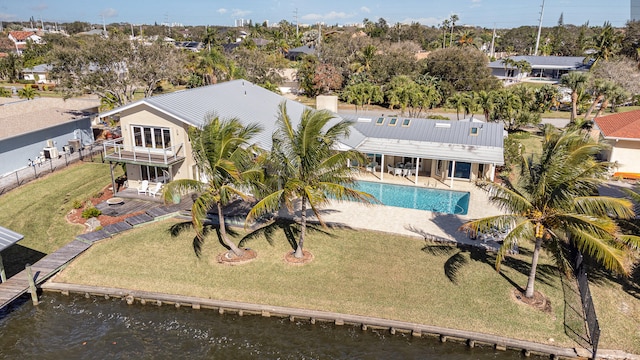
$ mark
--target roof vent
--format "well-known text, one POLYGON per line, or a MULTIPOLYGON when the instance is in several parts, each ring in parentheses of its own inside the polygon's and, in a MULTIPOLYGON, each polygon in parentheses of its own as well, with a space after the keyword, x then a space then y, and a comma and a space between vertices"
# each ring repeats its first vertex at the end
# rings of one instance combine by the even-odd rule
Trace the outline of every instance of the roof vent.
POLYGON ((369 123, 373 120, 370 118, 359 118, 358 117, 357 122, 364 122, 369 123))
POLYGON ((451 126, 451 124, 449 123, 436 123, 435 126, 437 128, 450 128, 451 126))

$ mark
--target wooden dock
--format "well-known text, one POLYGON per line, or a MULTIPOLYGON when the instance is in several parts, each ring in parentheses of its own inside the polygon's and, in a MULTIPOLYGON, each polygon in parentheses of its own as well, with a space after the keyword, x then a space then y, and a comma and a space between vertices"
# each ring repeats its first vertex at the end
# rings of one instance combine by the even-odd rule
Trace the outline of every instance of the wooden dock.
MULTIPOLYGON (((33 276, 36 284, 40 284, 56 273, 70 261, 89 248, 91 244, 77 240, 75 240, 64 246, 57 251, 46 256, 31 266, 33 276)), ((26 269, 0 284, 0 309, 4 307, 18 298, 29 290, 29 280, 26 269)))

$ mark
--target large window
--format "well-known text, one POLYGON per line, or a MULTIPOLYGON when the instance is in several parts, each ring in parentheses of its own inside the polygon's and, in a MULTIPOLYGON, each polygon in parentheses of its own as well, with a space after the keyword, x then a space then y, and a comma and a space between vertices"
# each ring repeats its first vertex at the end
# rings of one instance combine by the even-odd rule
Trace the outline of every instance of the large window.
POLYGON ((148 148, 163 149, 167 148, 171 146, 170 130, 169 128, 149 127, 137 126, 133 126, 134 141, 135 147, 143 147, 148 148))
POLYGON ((171 180, 169 177, 169 174, 164 168, 151 166, 141 165, 141 180, 147 180, 153 182, 161 182, 165 183, 171 180))

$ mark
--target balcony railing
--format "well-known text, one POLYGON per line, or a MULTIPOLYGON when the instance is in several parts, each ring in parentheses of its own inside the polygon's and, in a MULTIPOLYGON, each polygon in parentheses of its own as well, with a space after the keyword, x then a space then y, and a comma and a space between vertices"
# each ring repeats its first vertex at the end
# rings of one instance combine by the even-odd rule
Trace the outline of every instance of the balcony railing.
POLYGON ((123 143, 124 139, 123 137, 106 141, 103 143, 105 159, 122 162, 146 163, 153 164, 160 164, 169 165, 185 158, 184 147, 182 143, 162 149, 154 148, 142 148, 136 147, 126 151, 123 143))

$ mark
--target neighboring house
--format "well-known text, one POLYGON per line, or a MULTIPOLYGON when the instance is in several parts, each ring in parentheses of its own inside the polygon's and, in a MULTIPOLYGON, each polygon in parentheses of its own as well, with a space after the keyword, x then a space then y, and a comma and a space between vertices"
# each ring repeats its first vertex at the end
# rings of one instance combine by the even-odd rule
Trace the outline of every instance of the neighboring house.
POLYGON ((599 136, 600 140, 611 146, 603 155, 604 160, 617 163, 616 173, 613 176, 632 177, 640 178, 640 139, 640 109, 633 111, 625 112, 594 118, 595 130, 599 130, 599 136))
POLYGON ((94 142, 91 124, 92 118, 97 115, 98 100, 46 98, 37 98, 32 100, 23 100, 8 102, 0 105, 0 175, 7 174, 28 166, 30 160, 34 161, 44 154, 44 149, 55 147, 57 152, 62 152, 64 146, 69 144, 86 145, 94 142))
POLYGON ((316 54, 316 50, 315 46, 311 45, 305 45, 291 49, 289 49, 287 53, 285 55, 286 58, 293 61, 298 60, 303 56, 306 55, 314 55, 316 54))
POLYGON ((493 181, 496 167, 504 164, 503 149, 504 129, 502 124, 471 121, 456 121, 410 118, 398 116, 382 116, 375 118, 358 118, 352 127, 356 130, 346 142, 354 144, 354 148, 368 155, 380 177, 395 175, 393 169, 399 164, 409 164, 420 171, 409 178, 417 183, 418 179, 416 175, 432 177, 444 182, 448 180, 453 188, 453 179, 471 181, 478 179, 487 179, 493 181))
POLYGON ((32 31, 10 31, 8 37, 14 43, 16 51, 21 54, 26 47, 27 41, 31 41, 35 43, 41 43, 42 38, 32 31))
POLYGON ((530 71, 521 73, 521 69, 516 66, 504 62, 505 59, 498 60, 488 63, 493 75, 502 80, 526 80, 535 81, 548 80, 557 82, 563 74, 573 71, 588 71, 591 66, 590 62, 584 63, 585 57, 549 56, 513 56, 506 58, 515 61, 513 62, 525 61, 529 63, 531 67, 530 71))
MULTIPOLYGON (((272 135, 276 128, 279 105, 285 101, 288 114, 296 127, 303 111, 309 107, 244 80, 235 80, 227 82, 147 98, 101 114, 101 118, 119 116, 123 138, 105 142, 105 159, 113 163, 125 163, 129 187, 137 187, 143 179, 152 182, 166 182, 176 179, 202 179, 198 167, 193 159, 187 131, 191 126, 202 127, 207 117, 214 114, 224 119, 237 118, 244 124, 258 123, 263 131, 252 140, 256 145, 265 150, 271 150, 272 135)), ((459 179, 493 178, 495 166, 503 164, 503 128, 501 124, 434 120, 382 117, 378 119, 358 119, 354 124, 349 138, 343 140, 339 149, 355 149, 371 155, 372 161, 377 161, 376 171, 381 170, 381 179, 386 171, 385 164, 407 163, 419 164, 420 175, 433 176, 443 180, 451 178, 450 174, 459 179)), ((334 121, 342 120, 337 114, 334 121)))
POLYGON ((48 82, 48 76, 49 72, 52 68, 52 66, 48 64, 41 64, 30 68, 26 68, 22 70, 23 80, 31 80, 36 82, 34 83, 44 83, 48 82))

